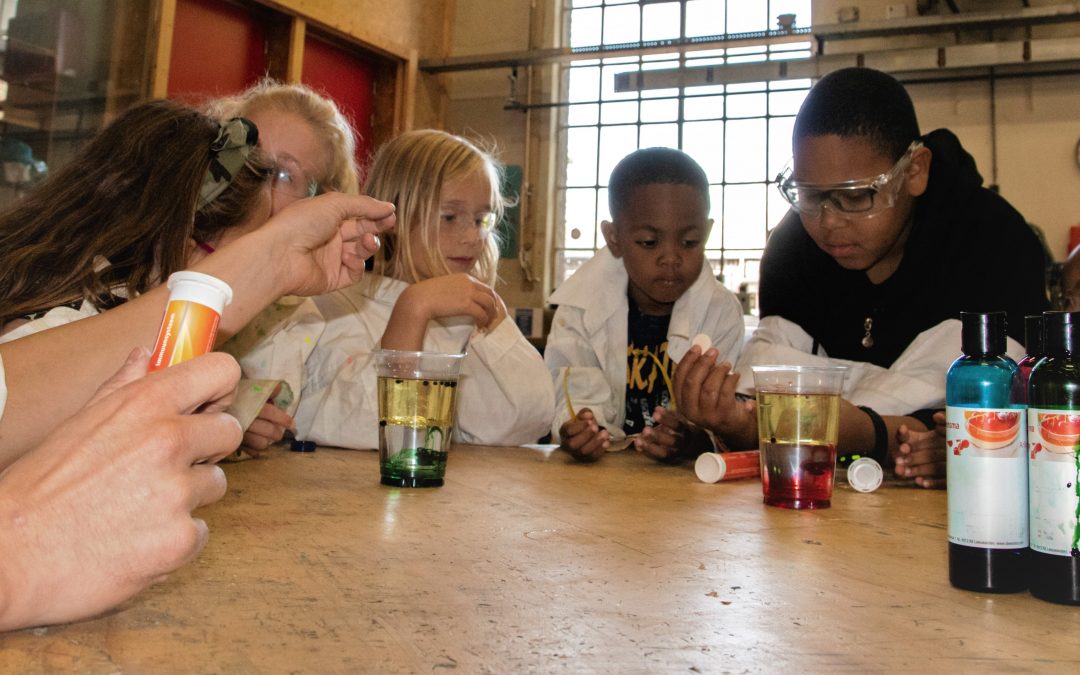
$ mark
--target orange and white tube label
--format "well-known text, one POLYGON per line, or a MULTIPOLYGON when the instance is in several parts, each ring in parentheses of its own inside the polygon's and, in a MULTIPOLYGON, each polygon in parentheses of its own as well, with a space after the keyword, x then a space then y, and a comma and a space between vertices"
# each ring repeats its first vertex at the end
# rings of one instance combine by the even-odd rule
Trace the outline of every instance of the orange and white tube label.
POLYGON ((177 364, 213 350, 221 315, 212 308, 189 300, 171 300, 165 312, 151 359, 149 371, 151 372, 177 364))

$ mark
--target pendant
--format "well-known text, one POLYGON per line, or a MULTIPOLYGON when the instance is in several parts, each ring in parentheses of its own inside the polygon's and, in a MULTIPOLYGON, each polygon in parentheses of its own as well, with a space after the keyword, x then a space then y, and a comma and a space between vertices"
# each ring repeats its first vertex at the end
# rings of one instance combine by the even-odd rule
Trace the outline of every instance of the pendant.
POLYGON ((873 322, 872 317, 867 317, 864 321, 864 326, 865 334, 861 341, 862 347, 869 349, 875 344, 871 333, 873 322))

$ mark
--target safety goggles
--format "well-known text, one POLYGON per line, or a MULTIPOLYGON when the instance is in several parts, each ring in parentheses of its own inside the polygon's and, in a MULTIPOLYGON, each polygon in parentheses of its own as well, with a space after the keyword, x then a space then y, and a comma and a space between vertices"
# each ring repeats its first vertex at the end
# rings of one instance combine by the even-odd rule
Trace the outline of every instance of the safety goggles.
POLYGON ((272 183, 272 189, 297 199, 312 197, 323 192, 317 180, 308 176, 300 167, 287 164, 279 163, 273 170, 272 183))
POLYGON ((914 141, 890 170, 875 177, 832 184, 818 184, 802 183, 792 179, 792 168, 790 164, 776 178, 779 190, 787 202, 804 216, 817 217, 825 205, 841 214, 869 217, 894 206, 905 171, 910 164, 914 152, 924 145, 919 141, 914 141))

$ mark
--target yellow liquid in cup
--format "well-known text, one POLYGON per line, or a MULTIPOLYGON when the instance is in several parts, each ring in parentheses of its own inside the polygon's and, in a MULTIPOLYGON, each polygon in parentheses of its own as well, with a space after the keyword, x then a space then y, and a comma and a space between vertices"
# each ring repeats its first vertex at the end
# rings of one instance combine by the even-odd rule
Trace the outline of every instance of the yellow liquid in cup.
POLYGON ((457 384, 457 380, 411 379, 379 376, 378 381, 380 464, 383 483, 400 486, 436 486, 442 484, 452 433, 457 384))
POLYGON ((788 508, 824 508, 830 506, 836 459, 836 445, 838 434, 840 395, 831 394, 801 394, 758 392, 758 416, 764 500, 767 504, 788 508))

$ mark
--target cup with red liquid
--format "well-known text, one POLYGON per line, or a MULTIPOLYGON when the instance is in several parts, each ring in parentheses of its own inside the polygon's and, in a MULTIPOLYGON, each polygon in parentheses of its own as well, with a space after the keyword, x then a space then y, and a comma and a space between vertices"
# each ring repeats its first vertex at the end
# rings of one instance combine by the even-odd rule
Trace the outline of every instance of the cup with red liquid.
POLYGON ((795 509, 817 509, 830 507, 836 463, 840 401, 847 368, 842 366, 776 366, 753 366, 757 403, 759 444, 764 502, 769 505, 795 509))

